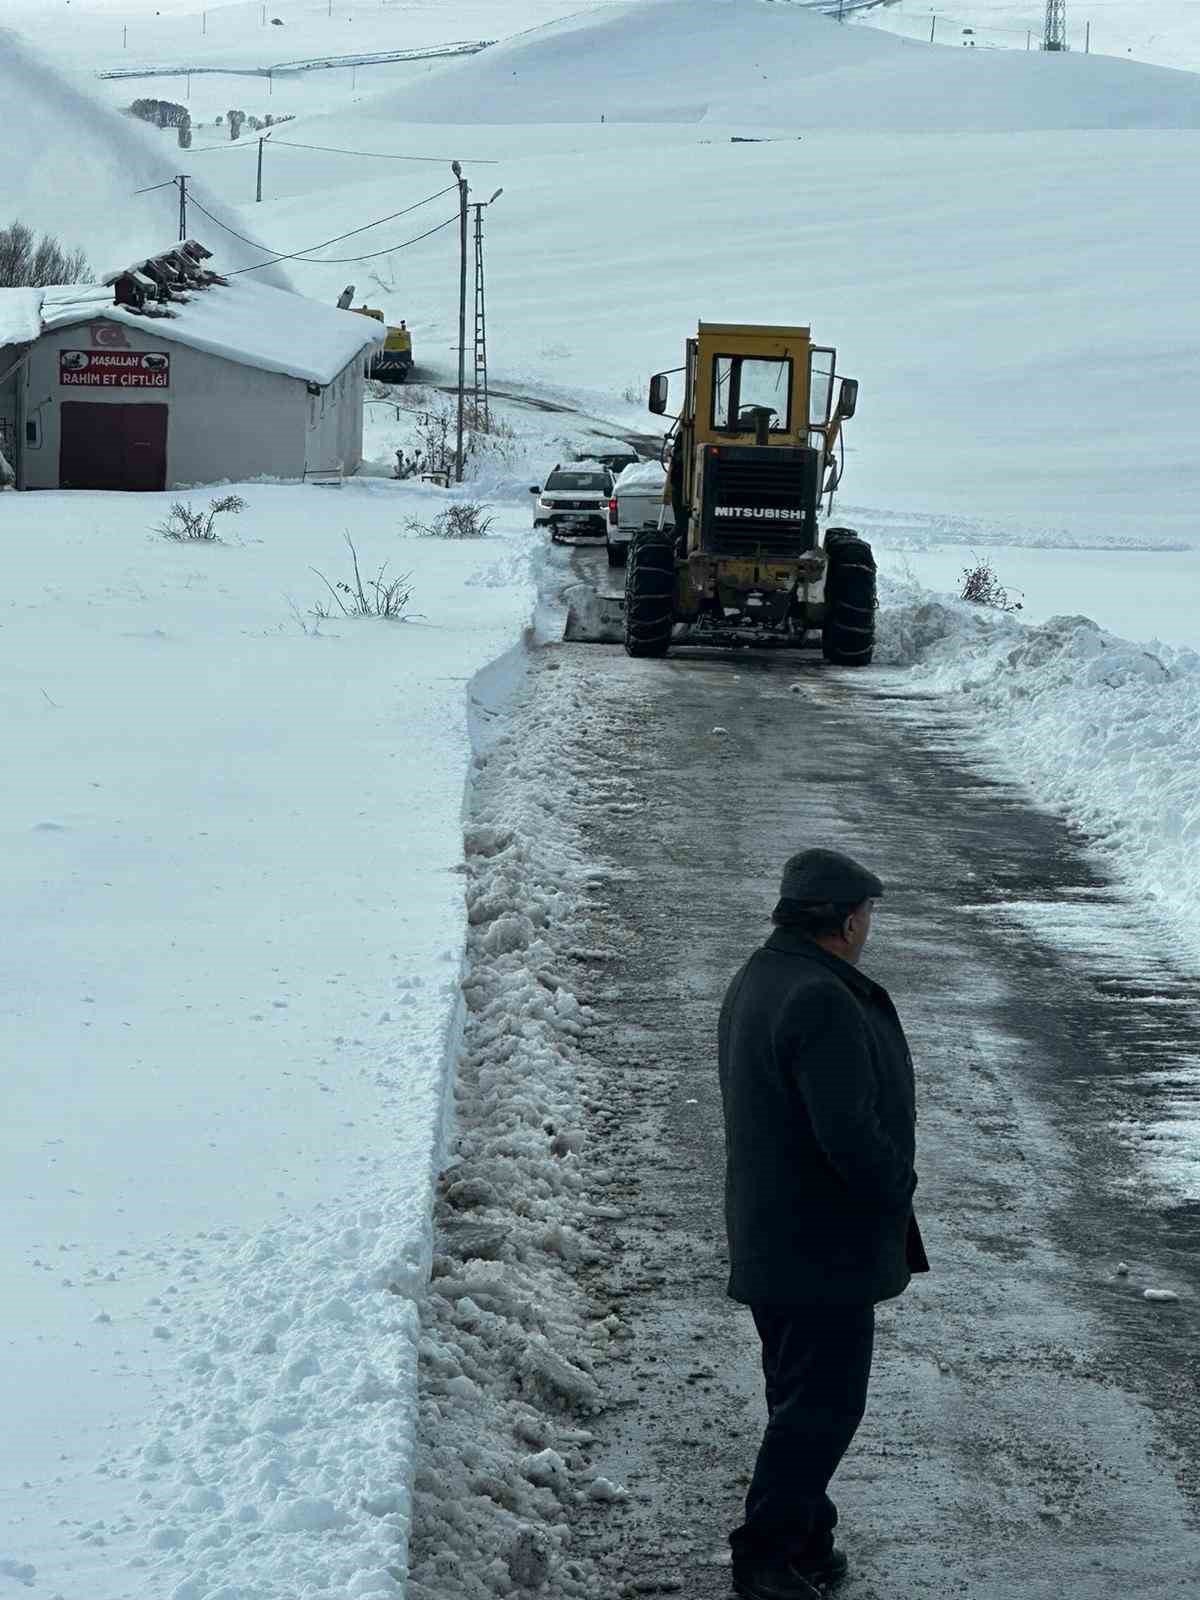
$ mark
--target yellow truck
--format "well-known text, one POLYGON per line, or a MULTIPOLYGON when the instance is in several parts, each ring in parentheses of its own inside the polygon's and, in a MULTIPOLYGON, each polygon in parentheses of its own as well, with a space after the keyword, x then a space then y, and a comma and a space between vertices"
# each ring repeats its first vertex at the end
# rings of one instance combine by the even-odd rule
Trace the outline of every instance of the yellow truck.
MULTIPOLYGON (((377 350, 371 359, 368 371, 370 377, 387 382, 404 382, 413 368, 411 335, 402 319, 398 326, 386 325, 386 338, 382 349, 377 350)), ((339 308, 370 317, 385 324, 383 310, 365 305, 353 306, 354 285, 348 285, 337 301, 339 308)))

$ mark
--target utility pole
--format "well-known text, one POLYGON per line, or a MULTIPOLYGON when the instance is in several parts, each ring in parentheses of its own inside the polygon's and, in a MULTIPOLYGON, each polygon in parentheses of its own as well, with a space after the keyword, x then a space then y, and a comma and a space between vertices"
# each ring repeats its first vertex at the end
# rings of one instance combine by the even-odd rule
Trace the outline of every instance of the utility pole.
POLYGON ((206 10, 202 12, 202 35, 206 35, 207 29, 207 13, 206 10))
POLYGON ((934 43, 934 37, 936 25, 936 13, 931 18, 930 43, 934 43))
POLYGON ((265 140, 261 136, 258 140, 257 172, 256 195, 256 202, 261 203, 262 199, 263 150, 265 140))
POLYGON ((1085 54, 1090 53, 1090 18, 1085 24, 1085 54))
POLYGON ((1068 50, 1066 16, 1066 0, 1046 0, 1043 45, 1043 51, 1062 52, 1068 50))
POLYGON ((127 48, 127 35, 128 31, 127 26, 123 26, 123 48, 127 48))
POLYGON ((465 360, 466 298, 467 270, 468 184, 462 173, 460 163, 454 160, 451 165, 459 189, 460 221, 460 280, 459 327, 455 482, 461 482, 463 475, 463 459, 465 360))
POLYGON ((180 200, 179 227, 179 242, 187 240, 187 201, 186 184, 189 175, 178 175, 175 181, 179 188, 180 200))
POLYGON ((475 219, 475 334, 474 357, 474 414, 476 425, 487 431, 490 422, 486 343, 486 317, 484 281, 482 212, 504 192, 498 188, 487 202, 474 203, 475 219))

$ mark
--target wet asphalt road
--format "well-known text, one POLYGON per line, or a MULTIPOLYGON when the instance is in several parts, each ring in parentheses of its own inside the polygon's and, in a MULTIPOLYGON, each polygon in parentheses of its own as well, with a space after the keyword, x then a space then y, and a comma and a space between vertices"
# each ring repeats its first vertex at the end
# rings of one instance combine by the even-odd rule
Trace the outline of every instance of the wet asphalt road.
MULTIPOLYGON (((1152 1159, 1194 1107, 1200 1047, 1200 981, 1174 964, 1166 932, 1110 882, 1079 839, 1002 776, 967 759, 973 731, 938 702, 911 696, 900 672, 828 670, 811 656, 680 652, 664 662, 629 660, 619 648, 547 645, 532 669, 580 675, 596 713, 589 730, 563 728, 564 745, 585 740, 624 781, 623 801, 580 802, 578 828, 591 853, 617 870, 593 892, 593 943, 613 953, 582 993, 601 1015, 590 1039, 604 1106, 588 1131, 624 1222, 599 1224, 618 1255, 588 1286, 634 1328, 627 1358, 605 1370, 611 1406, 598 1423, 598 1465, 630 1489, 624 1508, 584 1518, 579 1539, 606 1572, 605 1594, 679 1592, 704 1600, 729 1592, 724 1535, 736 1517, 763 1421, 755 1335, 748 1313, 725 1299, 721 1193, 723 1149, 715 1060, 715 1017, 726 981, 766 931, 781 859, 796 847, 823 842, 862 856, 888 884, 863 966, 891 989, 909 1033, 919 1074, 919 1212, 934 1271, 881 1311, 870 1412, 833 1486, 852 1569, 844 1600, 956 1595, 976 1600, 1126 1600, 1200 1593, 1200 1213, 1197 1148, 1178 1188, 1159 1181, 1152 1159), (1177 1303, 1147 1303, 1145 1287, 1174 1289, 1177 1303)), ((607 584, 603 555, 563 556, 563 583, 583 573, 607 584)))

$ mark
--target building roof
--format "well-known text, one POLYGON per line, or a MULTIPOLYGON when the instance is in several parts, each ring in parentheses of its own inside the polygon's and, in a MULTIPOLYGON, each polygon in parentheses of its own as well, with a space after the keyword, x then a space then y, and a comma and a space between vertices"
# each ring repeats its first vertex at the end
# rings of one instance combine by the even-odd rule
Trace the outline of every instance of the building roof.
POLYGON ((0 289, 0 345, 29 343, 44 333, 100 317, 246 365, 322 384, 330 383, 357 354, 383 343, 387 331, 376 320, 239 277, 184 291, 156 309, 153 317, 114 302, 114 288, 100 284, 81 284, 40 289, 0 289))

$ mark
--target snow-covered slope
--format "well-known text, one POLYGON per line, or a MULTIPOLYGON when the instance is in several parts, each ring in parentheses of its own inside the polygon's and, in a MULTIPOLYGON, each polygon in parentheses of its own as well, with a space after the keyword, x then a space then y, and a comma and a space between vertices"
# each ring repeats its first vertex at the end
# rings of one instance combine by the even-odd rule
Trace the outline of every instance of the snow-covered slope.
MULTIPOLYGON (((70 0, 71 30, 54 41, 56 53, 92 70, 128 69, 147 64, 252 70, 291 60, 433 46, 456 40, 496 39, 604 0, 419 0, 341 0, 331 7, 327 0, 272 0, 264 17, 260 0, 237 0, 231 4, 205 4, 200 0, 70 0)), ((66 8, 49 0, 7 0, 2 10, 12 25, 38 34, 54 24, 66 8)))
POLYGON ((404 93, 403 114, 409 121, 470 122, 741 122, 748 126, 825 130, 994 131, 1070 128, 1200 127, 1200 77, 1108 58, 942 49, 864 29, 843 27, 804 8, 764 4, 759 0, 637 0, 563 19, 428 74, 404 93))
MULTIPOLYGON (((1191 0, 1073 0, 1067 8, 1067 38, 1071 51, 1105 55, 1189 70, 1200 70, 1200 15, 1191 0)), ((928 0, 890 0, 849 15, 854 24, 927 41, 932 30, 938 43, 964 49, 1036 50, 1043 35, 1045 7, 1041 0, 956 0, 947 8, 932 8, 928 0)))
MULTIPOLYGON (((0 208, 0 227, 17 218, 36 229, 57 235, 68 249, 83 248, 93 268, 102 275, 133 260, 168 247, 178 236, 178 193, 171 180, 189 166, 180 160, 186 154, 98 101, 84 80, 58 70, 42 53, 11 31, 0 27, 0 92, 5 146, 0 208)), ((222 254, 223 266, 234 267, 260 260, 262 255, 227 234, 222 254)), ((235 217, 199 180, 191 181, 195 198, 236 227, 235 217)), ((282 288, 291 287, 281 268, 269 268, 260 280, 282 288)))

